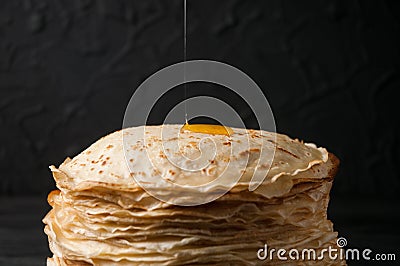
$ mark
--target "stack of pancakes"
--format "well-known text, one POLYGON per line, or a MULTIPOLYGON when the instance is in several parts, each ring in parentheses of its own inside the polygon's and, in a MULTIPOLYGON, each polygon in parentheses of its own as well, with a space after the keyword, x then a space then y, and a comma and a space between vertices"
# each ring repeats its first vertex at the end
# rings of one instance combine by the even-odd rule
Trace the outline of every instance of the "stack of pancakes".
POLYGON ((337 248, 336 241, 337 235, 326 214, 332 182, 338 166, 337 158, 322 148, 291 139, 287 136, 268 132, 235 128, 231 135, 215 135, 182 131, 180 125, 165 125, 129 128, 111 134, 101 139, 72 159, 67 159, 58 168, 51 166, 54 178, 59 189, 50 193, 48 199, 52 209, 44 219, 45 227, 53 257, 48 259, 48 265, 257 265, 273 264, 280 265, 299 265, 345 265, 345 261, 324 256, 316 260, 282 260, 275 255, 262 261, 257 254, 267 244, 268 248, 281 249, 315 249, 317 253, 329 247, 337 248), (254 186, 253 180, 263 181, 254 186), (190 184, 190 190, 181 189, 190 184), (248 191, 253 184, 255 191, 248 191))

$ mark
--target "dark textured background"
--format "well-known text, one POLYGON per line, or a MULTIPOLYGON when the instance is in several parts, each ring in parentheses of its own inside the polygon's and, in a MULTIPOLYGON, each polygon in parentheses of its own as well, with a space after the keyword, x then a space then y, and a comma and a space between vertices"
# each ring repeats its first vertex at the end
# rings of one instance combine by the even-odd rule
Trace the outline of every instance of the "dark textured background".
MULTIPOLYGON (((396 168, 400 161, 398 102, 395 91, 400 89, 399 61, 400 55, 399 1, 234 1, 188 0, 188 59, 209 59, 225 62, 242 70, 252 77, 264 91, 274 111, 278 131, 326 147, 341 159, 341 170, 335 181, 330 212, 337 229, 355 245, 367 246, 372 243, 385 251, 400 238, 396 223, 400 220, 398 215, 399 173, 396 168)), ((55 187, 47 166, 61 163, 66 156, 73 156, 102 136, 120 128, 126 105, 135 89, 144 79, 159 69, 182 60, 182 0, 134 1, 9 0, 0 2, 0 193, 2 197, 0 219, 3 228, 0 233, 11 236, 0 241, 0 265, 4 256, 14 257, 8 263, 33 265, 36 257, 30 253, 21 259, 18 246, 40 241, 37 264, 48 252, 41 231, 40 218, 47 210, 44 196, 55 187), (28 216, 14 216, 21 211, 28 216)), ((246 110, 239 110, 246 119, 246 110)))

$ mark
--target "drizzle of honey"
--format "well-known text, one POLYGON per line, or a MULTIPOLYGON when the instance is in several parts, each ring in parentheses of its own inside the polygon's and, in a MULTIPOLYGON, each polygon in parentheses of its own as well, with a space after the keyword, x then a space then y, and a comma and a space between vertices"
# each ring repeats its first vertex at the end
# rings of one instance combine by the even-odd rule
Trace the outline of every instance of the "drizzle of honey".
POLYGON ((224 135, 229 136, 233 134, 233 132, 232 128, 225 126, 218 125, 202 124, 191 124, 185 123, 181 130, 187 130, 192 132, 208 134, 217 135, 224 135))
MULTIPOLYGON (((192 132, 208 134, 217 135, 224 135, 229 136, 233 134, 233 130, 229 127, 219 125, 201 124, 191 124, 193 125, 188 124, 187 116, 187 112, 186 101, 185 102, 185 118, 186 122, 182 128, 181 127, 181 131, 187 130, 192 132)), ((184 45, 183 43, 184 49, 184 56, 183 61, 186 62, 187 45, 187 0, 184 0, 184 33, 183 31, 184 39, 184 45)), ((186 77, 186 65, 184 65, 184 77, 185 99, 187 98, 186 77)))

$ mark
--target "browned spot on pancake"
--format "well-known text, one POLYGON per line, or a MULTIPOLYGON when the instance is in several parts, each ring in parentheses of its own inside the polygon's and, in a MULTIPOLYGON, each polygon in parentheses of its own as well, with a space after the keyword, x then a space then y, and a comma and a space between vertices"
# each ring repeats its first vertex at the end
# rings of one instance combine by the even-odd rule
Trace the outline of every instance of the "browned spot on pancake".
POLYGON ((153 169, 152 173, 152 177, 153 176, 161 175, 161 172, 159 170, 155 169, 153 169))
POLYGON ((288 154, 298 159, 300 159, 300 157, 295 154, 294 154, 287 150, 283 148, 278 146, 277 143, 271 140, 267 140, 268 142, 273 143, 276 147, 276 149, 288 154))
POLYGON ((113 148, 113 144, 112 146, 111 144, 106 147, 108 149, 109 149, 113 148))
POLYGON ((121 176, 111 173, 111 176, 113 176, 117 178, 123 178, 121 176))
POLYGON ((300 157, 295 154, 294 154, 289 151, 278 146, 276 146, 276 150, 277 149, 294 157, 298 159, 300 159, 300 157))

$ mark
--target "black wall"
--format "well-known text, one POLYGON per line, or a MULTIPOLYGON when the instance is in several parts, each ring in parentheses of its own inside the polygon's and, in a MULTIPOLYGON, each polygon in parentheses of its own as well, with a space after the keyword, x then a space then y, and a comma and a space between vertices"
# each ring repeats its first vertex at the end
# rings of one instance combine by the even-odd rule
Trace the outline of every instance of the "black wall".
MULTIPOLYGON (((399 162, 399 138, 398 99, 395 92, 399 90, 400 80, 399 70, 400 54, 399 1, 213 1, 188 0, 188 59, 209 59, 225 62, 242 70, 252 77, 264 91, 274 111, 278 131, 326 147, 341 159, 341 170, 335 181, 333 196, 348 197, 395 198, 399 188, 399 175, 396 167, 399 162)), ((100 137, 121 127, 125 108, 133 92, 143 80, 161 68, 182 60, 183 0, 135 1, 76 1, 66 0, 28 1, 0 1, 0 195, 44 195, 55 186, 47 166, 61 163, 66 156, 74 156, 100 137)))

